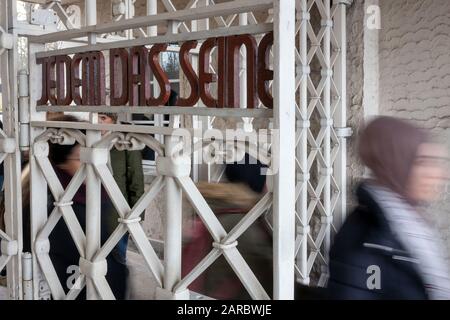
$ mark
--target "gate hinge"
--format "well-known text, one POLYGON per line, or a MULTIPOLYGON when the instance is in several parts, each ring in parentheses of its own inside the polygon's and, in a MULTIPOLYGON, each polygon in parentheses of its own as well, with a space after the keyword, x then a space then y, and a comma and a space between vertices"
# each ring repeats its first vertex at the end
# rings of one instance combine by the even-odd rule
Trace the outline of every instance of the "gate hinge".
POLYGON ((5 50, 12 49, 14 45, 14 39, 13 35, 8 33, 0 26, 0 56, 5 50))

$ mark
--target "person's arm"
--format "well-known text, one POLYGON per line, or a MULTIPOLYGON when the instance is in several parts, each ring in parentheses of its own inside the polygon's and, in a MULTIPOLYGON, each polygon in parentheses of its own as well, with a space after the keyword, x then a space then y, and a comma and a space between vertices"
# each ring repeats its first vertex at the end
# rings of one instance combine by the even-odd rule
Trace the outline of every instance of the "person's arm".
POLYGON ((127 151, 127 186, 128 200, 131 207, 137 202, 144 192, 144 177, 142 163, 142 156, 140 151, 127 151))

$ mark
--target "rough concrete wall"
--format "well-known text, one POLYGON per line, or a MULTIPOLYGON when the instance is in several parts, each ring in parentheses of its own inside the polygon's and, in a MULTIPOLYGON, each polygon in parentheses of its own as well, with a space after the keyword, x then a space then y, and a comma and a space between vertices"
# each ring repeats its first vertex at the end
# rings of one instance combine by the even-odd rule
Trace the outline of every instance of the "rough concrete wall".
MULTIPOLYGON (((406 118, 425 128, 434 136, 443 141, 450 147, 450 9, 450 0, 381 0, 381 8, 382 28, 380 32, 380 109, 381 113, 406 118)), ((444 195, 442 200, 432 208, 438 225, 450 246, 450 217, 448 213, 450 206, 450 198, 444 195)))
POLYGON ((355 1, 352 6, 348 8, 347 19, 347 35, 348 39, 347 52, 347 89, 348 113, 348 126, 352 128, 354 134, 348 139, 347 146, 347 153, 348 157, 347 164, 347 170, 349 178, 347 197, 350 209, 355 204, 353 191, 359 178, 363 175, 364 169, 357 156, 356 143, 359 129, 363 123, 364 119, 363 99, 364 99, 364 10, 364 1, 355 1))

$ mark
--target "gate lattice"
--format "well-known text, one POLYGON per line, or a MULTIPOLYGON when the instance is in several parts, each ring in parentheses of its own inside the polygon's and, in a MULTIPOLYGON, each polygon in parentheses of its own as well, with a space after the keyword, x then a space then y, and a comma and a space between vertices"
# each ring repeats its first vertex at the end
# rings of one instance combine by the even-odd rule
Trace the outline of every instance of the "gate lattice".
MULTIPOLYGON (((346 211, 346 157, 345 140, 350 131, 346 128, 345 71, 345 23, 346 7, 352 1, 304 0, 239 0, 200 6, 201 0, 190 3, 180 11, 168 0, 163 1, 167 13, 98 25, 93 14, 87 10, 87 27, 37 36, 28 35, 29 75, 29 95, 17 90, 17 32, 15 28, 15 0, 1 2, 0 49, 5 131, 1 133, 0 153, 5 166, 6 231, 0 233, 2 239, 0 269, 7 265, 10 297, 22 299, 21 250, 21 207, 18 97, 27 97, 30 122, 22 121, 29 131, 31 186, 31 236, 33 243, 33 298, 37 300, 44 276, 54 299, 73 299, 85 285, 88 299, 114 299, 113 295, 105 279, 106 257, 125 233, 131 234, 158 286, 158 298, 188 298, 187 287, 220 256, 224 256, 253 299, 270 298, 238 250, 238 239, 257 219, 268 211, 272 211, 274 246, 274 299, 293 298, 294 273, 300 283, 309 284, 311 270, 316 262, 322 267, 319 285, 326 283, 327 252, 333 228, 341 223, 346 211), (270 31, 274 32, 273 62, 274 80, 271 85, 274 101, 274 109, 232 109, 182 108, 176 107, 36 106, 41 90, 41 66, 36 63, 37 58, 122 47, 191 40, 203 40, 209 37, 242 34, 260 35, 270 31), (193 152, 173 157, 175 147, 184 137, 179 131, 181 115, 207 118, 211 128, 215 117, 235 117, 246 123, 259 118, 268 118, 278 133, 272 136, 269 158, 262 156, 256 151, 262 146, 239 141, 236 145, 237 150, 251 150, 252 155, 264 163, 278 169, 273 177, 270 190, 228 234, 196 187, 190 176, 192 153, 209 145, 211 141, 201 140, 196 143, 193 152), (157 177, 133 208, 128 205, 107 166, 108 152, 113 146, 137 150, 147 146, 157 153, 157 177), (185 277, 181 277, 182 194, 186 196, 213 238, 212 249, 185 277), (80 254, 80 274, 74 287, 66 295, 49 257, 49 234, 62 217, 80 254), (139 223, 140 216, 160 191, 166 194, 166 222, 164 229, 164 260, 159 259, 139 223), (82 165, 65 190, 48 160, 49 143, 75 144, 80 143, 82 165), (96 112, 143 113, 171 114, 170 128, 126 125, 99 125, 95 120, 96 112), (100 194, 103 185, 119 215, 119 225, 104 245, 100 246, 100 194), (45 122, 45 114, 49 111, 82 111, 91 113, 90 123, 45 122), (87 190, 86 231, 82 229, 71 206, 73 196, 84 182, 87 190), (121 31, 139 28, 142 38, 96 43, 96 35, 121 31), (46 51, 45 43, 81 38, 87 39, 87 45, 46 51), (55 199, 53 212, 47 217, 47 200, 40 193, 48 188, 55 199), (169 27, 166 35, 156 35, 154 26, 165 21, 169 27), (198 26, 206 19, 214 19, 216 28, 198 26), (264 22, 257 21, 257 12, 267 12, 264 22), (311 230, 315 216, 320 220, 318 230, 311 230), (164 144, 150 136, 155 134, 165 136, 164 144), (321 19, 317 34, 313 18, 321 19), (189 28, 187 22, 194 19, 195 27, 189 28), (100 132, 105 130, 111 132, 102 138, 100 132), (239 26, 233 25, 239 15, 239 26)), ((241 77, 245 78, 245 65, 241 77)))

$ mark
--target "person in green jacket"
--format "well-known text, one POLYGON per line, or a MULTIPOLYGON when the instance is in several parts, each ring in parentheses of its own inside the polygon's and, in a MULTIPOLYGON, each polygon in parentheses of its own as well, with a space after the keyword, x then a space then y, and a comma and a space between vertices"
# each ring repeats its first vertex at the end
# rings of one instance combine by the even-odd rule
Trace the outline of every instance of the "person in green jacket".
MULTIPOLYGON (((133 207, 140 198, 144 192, 144 179, 142 163, 142 156, 141 151, 127 151, 129 150, 120 151, 113 147, 110 152, 110 166, 112 170, 113 176, 130 207, 133 207)), ((119 262, 126 264, 126 253, 129 235, 127 233, 119 242, 115 249, 113 250, 113 254, 119 262)), ((117 123, 117 115, 110 113, 99 113, 98 115, 99 123, 106 124, 110 124, 117 123)), ((114 207, 113 208, 110 217, 110 233, 118 226, 118 214, 114 207)))

